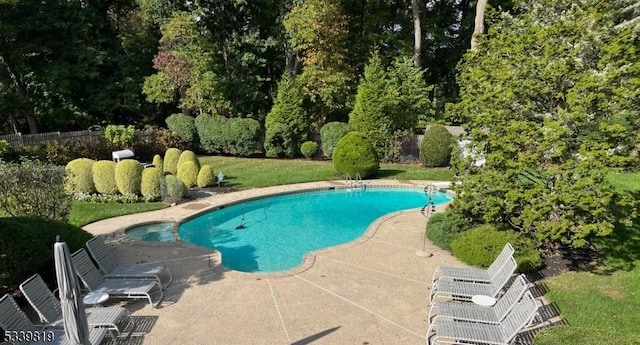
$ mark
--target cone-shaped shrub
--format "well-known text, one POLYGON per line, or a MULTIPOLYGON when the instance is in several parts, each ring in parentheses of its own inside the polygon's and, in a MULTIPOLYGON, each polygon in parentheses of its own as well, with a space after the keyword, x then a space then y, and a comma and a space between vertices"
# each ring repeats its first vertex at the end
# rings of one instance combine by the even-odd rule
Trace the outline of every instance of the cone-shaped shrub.
POLYGON ((177 174, 178 161, 182 152, 180 149, 174 148, 169 148, 165 153, 163 165, 163 170, 165 173, 169 173, 174 175, 177 174))
POLYGON ((333 153, 333 163, 334 167, 339 173, 355 177, 356 174, 360 174, 362 178, 367 178, 373 176, 379 169, 379 162, 377 154, 372 144, 367 141, 361 133, 357 132, 350 132, 341 139, 337 144, 333 153))
POLYGON ((265 127, 268 140, 265 140, 265 152, 268 157, 276 157, 282 155, 289 157, 294 157, 298 152, 300 145, 306 138, 311 119, 307 114, 303 105, 304 99, 301 86, 286 72, 279 83, 276 97, 272 109, 267 115, 265 121, 265 127), (286 133, 287 140, 279 140, 276 134, 282 132, 286 133))
POLYGON ((211 165, 206 165, 202 166, 198 174, 197 180, 197 184, 199 188, 204 188, 210 186, 212 186, 215 182, 217 178, 211 165))
POLYGON ((140 162, 136 160, 126 159, 127 160, 122 160, 116 164, 115 173, 116 182, 119 192, 124 195, 138 195, 141 191, 141 186, 142 172, 143 168, 140 162))
POLYGON ((153 159, 152 164, 153 162, 154 167, 159 168, 162 172, 163 170, 163 165, 164 161, 161 155, 157 154, 153 157, 153 159))
POLYGON ((187 160, 179 166, 177 176, 185 185, 188 188, 192 187, 197 185, 197 180, 199 169, 195 162, 190 160, 187 160))
POLYGON ((85 193, 90 194, 96 192, 95 186, 93 180, 92 168, 95 161, 87 158, 79 158, 69 162, 66 166, 68 177, 65 186, 68 191, 74 193, 85 193))
POLYGON ((161 168, 155 167, 147 168, 142 171, 141 188, 141 193, 145 198, 145 199, 150 201, 159 199, 161 196, 161 182, 163 177, 163 173, 161 168))
POLYGON ((92 167, 92 171, 93 181, 95 188, 98 193, 107 194, 116 194, 118 191, 118 189, 115 178, 115 171, 116 163, 112 161, 105 160, 101 160, 94 163, 92 167))
POLYGON ((187 193, 187 189, 182 181, 176 177, 172 175, 165 175, 163 182, 163 196, 166 200, 167 198, 174 199, 180 199, 185 197, 187 193))
POLYGON ((194 152, 189 150, 184 150, 180 155, 177 165, 178 169, 185 162, 190 161, 194 162, 198 170, 200 169, 200 165, 199 160, 194 152))

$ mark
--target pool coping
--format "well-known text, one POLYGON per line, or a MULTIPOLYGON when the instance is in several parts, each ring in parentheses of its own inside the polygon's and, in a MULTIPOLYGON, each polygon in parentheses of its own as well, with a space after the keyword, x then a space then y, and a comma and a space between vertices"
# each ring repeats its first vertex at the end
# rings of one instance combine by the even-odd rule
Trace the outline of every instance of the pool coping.
MULTIPOLYGON (((222 262, 222 253, 214 249, 199 246, 179 240, 177 229, 179 225, 203 214, 218 209, 264 198, 317 191, 336 189, 346 189, 354 188, 344 181, 336 180, 266 187, 214 195, 205 198, 184 203, 170 208, 180 207, 187 210, 189 205, 206 202, 208 198, 211 205, 194 211, 182 216, 173 216, 167 219, 144 220, 116 228, 110 235, 133 245, 156 247, 187 247, 191 246, 210 250, 219 254, 222 262), (126 235, 126 231, 130 228, 155 223, 172 223, 174 228, 174 242, 153 242, 134 239, 126 235), (211 199, 221 196, 231 200, 213 204, 211 199), (242 197, 245 193, 249 196, 242 197)), ((394 212, 381 216, 372 222, 361 236, 346 243, 323 248, 306 253, 300 264, 288 270, 275 272, 244 272, 231 269, 221 264, 224 268, 241 274, 258 278, 276 278, 292 276, 304 272, 312 267, 318 255, 324 254, 334 251, 357 246, 362 244, 374 237, 381 225, 390 219, 404 213, 417 211, 422 208, 413 208, 394 212)), ((447 181, 401 180, 365 180, 363 186, 368 186, 376 188, 422 189, 431 184, 435 185, 439 192, 444 192, 453 197, 454 193, 451 189, 451 183, 447 181)), ((446 209, 452 201, 436 206, 436 212, 446 209)), ((146 215, 161 214, 163 210, 145 212, 137 215, 146 215)), ((89 229, 93 223, 84 227, 89 229)), ((106 219, 111 220, 119 217, 106 219)))

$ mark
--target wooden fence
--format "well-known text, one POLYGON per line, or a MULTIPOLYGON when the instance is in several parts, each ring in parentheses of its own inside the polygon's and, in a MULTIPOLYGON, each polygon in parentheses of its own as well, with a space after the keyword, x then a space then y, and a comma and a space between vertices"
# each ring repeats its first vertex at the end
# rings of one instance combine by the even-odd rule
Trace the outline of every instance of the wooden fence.
MULTIPOLYGON (((15 149, 19 149, 24 146, 35 146, 49 142, 65 143, 76 142, 97 142, 104 137, 104 131, 94 131, 82 130, 84 131, 60 132, 52 132, 32 134, 20 134, 22 133, 4 135, 0 135, 0 140, 5 140, 15 149)), ((157 131, 153 129, 148 129, 146 130, 136 130, 136 133, 141 140, 146 141, 154 141, 157 131)))

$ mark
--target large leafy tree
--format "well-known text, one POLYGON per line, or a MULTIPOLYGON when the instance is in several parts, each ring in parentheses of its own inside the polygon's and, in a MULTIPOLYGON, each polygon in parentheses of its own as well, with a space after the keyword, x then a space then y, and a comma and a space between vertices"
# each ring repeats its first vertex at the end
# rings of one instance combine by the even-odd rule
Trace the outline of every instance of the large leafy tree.
POLYGON ((154 59, 154 67, 159 71, 145 79, 143 90, 149 101, 159 103, 169 103, 178 102, 184 113, 195 111, 199 113, 218 114, 226 115, 230 110, 222 90, 220 78, 214 72, 213 48, 209 43, 207 36, 200 29, 193 14, 186 12, 176 12, 170 20, 163 26, 163 35, 160 41, 160 50, 154 59))
POLYGON ((557 242, 577 247, 583 246, 595 236, 603 236, 610 233, 616 221, 611 208, 618 200, 606 178, 609 166, 626 162, 639 133, 637 87, 638 69, 637 38, 629 40, 630 31, 617 32, 610 30, 615 24, 614 9, 608 4, 593 0, 543 0, 522 2, 523 14, 516 17, 504 15, 502 21, 491 28, 486 36, 480 37, 475 51, 469 52, 460 68, 461 102, 450 110, 468 120, 467 127, 470 132, 467 152, 484 153, 487 164, 482 168, 474 167, 474 157, 459 158, 454 166, 462 184, 456 186, 457 196, 453 210, 471 221, 506 224, 537 239, 540 243, 557 242))
POLYGON ((134 90, 124 81, 128 76, 123 75, 118 67, 118 58, 122 56, 122 48, 108 18, 111 7, 105 2, 61 1, 44 2, 30 0, 0 1, 0 97, 3 101, 0 110, 9 121, 14 132, 28 126, 30 133, 42 130, 85 128, 101 119, 109 120, 113 115, 131 110, 132 104, 128 102, 114 102, 128 97, 134 90))
POLYGON ((318 122, 318 127, 331 119, 332 112, 342 109, 347 102, 350 91, 350 81, 352 77, 352 72, 347 60, 347 51, 346 46, 348 34, 348 21, 341 6, 336 1, 316 0, 309 0, 293 7, 284 19, 284 25, 290 40, 290 45, 295 51, 301 63, 302 69, 299 79, 307 96, 316 107, 317 116, 314 120, 318 122))

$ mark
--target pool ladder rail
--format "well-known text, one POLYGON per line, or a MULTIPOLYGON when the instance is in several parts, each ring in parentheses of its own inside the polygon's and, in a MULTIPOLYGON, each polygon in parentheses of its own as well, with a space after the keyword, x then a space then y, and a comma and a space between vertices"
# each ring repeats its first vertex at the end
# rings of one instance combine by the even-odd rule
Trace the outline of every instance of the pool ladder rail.
POLYGON ((360 173, 357 173, 353 179, 350 174, 346 174, 346 183, 349 189, 366 189, 366 185, 363 182, 360 173))

